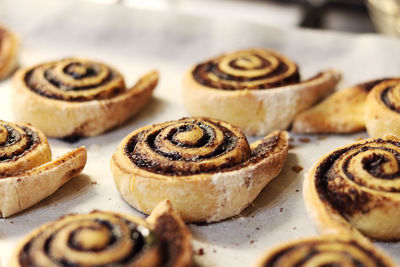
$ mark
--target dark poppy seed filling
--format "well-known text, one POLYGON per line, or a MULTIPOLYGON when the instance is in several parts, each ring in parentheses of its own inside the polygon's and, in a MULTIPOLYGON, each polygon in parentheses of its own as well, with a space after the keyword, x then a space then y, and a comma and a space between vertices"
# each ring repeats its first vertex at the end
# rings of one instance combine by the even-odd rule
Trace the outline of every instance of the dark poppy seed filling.
POLYGON ((152 172, 168 175, 176 175, 180 176, 219 171, 239 165, 248 160, 251 156, 250 148, 244 135, 240 133, 237 129, 230 129, 225 125, 210 119, 182 119, 182 120, 164 123, 144 130, 132 136, 125 146, 125 152, 134 165, 152 172))
POLYGON ((298 267, 307 266, 312 262, 314 262, 313 266, 330 267, 352 266, 357 267, 364 267, 368 266, 381 267, 387 266, 380 256, 372 250, 364 247, 354 241, 326 240, 316 240, 314 241, 307 241, 301 242, 278 251, 273 255, 269 257, 263 265, 265 267, 285 266, 290 267, 298 267), (315 265, 317 261, 319 264, 315 265))
POLYGON ((300 82, 300 76, 296 64, 275 53, 262 50, 260 51, 240 51, 236 53, 225 55, 198 65, 195 68, 192 73, 195 80, 202 85, 213 88, 227 90, 255 89, 267 89, 292 84, 300 82))
POLYGON ((123 78, 119 73, 106 65, 97 62, 75 59, 65 59, 59 61, 41 64, 33 67, 26 71, 24 78, 25 85, 32 91, 44 97, 52 99, 78 102, 95 100, 108 99, 116 96, 126 90, 123 78))
POLYGON ((106 267, 131 265, 154 246, 160 244, 157 237, 154 232, 143 226, 114 214, 98 212, 94 212, 87 215, 71 215, 50 224, 30 239, 23 247, 18 255, 18 259, 21 266, 47 266, 51 264, 64 267, 79 266, 99 266, 106 267))
POLYGON ((353 188, 351 184, 344 182, 350 180, 362 188, 385 192, 400 192, 400 188, 396 184, 396 180, 400 178, 400 143, 395 141, 378 138, 374 140, 349 146, 345 148, 334 151, 316 168, 315 181, 317 191, 321 200, 330 203, 337 211, 343 215, 352 215, 359 212, 369 212, 368 204, 371 200, 371 195, 364 191, 353 188))
POLYGON ((392 85, 383 90, 381 94, 381 99, 383 102, 389 109, 398 113, 400 113, 400 104, 399 104, 397 99, 394 98, 394 95, 396 90, 400 90, 400 86, 398 85, 392 85))

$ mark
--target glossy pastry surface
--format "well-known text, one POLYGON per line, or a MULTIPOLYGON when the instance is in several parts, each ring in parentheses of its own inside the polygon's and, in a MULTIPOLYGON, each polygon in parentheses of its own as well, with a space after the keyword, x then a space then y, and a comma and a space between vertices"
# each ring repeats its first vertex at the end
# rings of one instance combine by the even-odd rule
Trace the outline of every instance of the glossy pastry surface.
POLYGON ((14 77, 14 88, 12 96, 13 110, 17 120, 34 125, 43 131, 47 136, 60 138, 94 136, 121 124, 136 113, 147 104, 158 81, 158 73, 154 71, 145 75, 130 89, 126 88, 123 77, 117 70, 102 63, 78 58, 70 58, 38 65, 18 71, 14 77))
POLYGON ((361 237, 360 233, 372 239, 389 241, 400 239, 400 228, 398 223, 400 219, 400 212, 398 208, 400 204, 400 139, 392 135, 388 135, 382 138, 363 140, 347 146, 339 148, 325 155, 315 163, 306 175, 303 190, 306 207, 311 218, 323 233, 351 233, 356 236, 361 237))
POLYGON ((266 252, 260 259, 255 266, 260 267, 298 267, 307 266, 320 267, 324 266, 347 267, 392 267, 396 266, 394 262, 381 252, 376 249, 372 244, 360 242, 350 237, 342 237, 326 235, 292 241, 278 246, 266 252))
POLYGON ((0 217, 8 217, 29 207, 55 192, 58 188, 73 177, 79 174, 85 166, 86 160, 86 149, 82 147, 65 154, 56 159, 51 162, 51 152, 46 138, 42 132, 28 125, 19 123, 11 123, 0 121, 0 217))
POLYGON ((142 266, 171 266, 182 267, 191 265, 192 259, 191 234, 179 216, 167 200, 157 205, 152 214, 145 220, 128 215, 111 212, 94 211, 88 214, 78 214, 65 216, 56 221, 48 223, 35 230, 24 239, 17 248, 11 262, 12 267, 20 267, 35 266, 39 267, 60 266, 142 266))
POLYGON ((152 125, 136 130, 127 136, 121 143, 111 159, 111 166, 116 186, 126 201, 134 207, 143 212, 148 214, 161 199, 170 199, 185 221, 218 221, 238 214, 253 201, 265 185, 281 171, 287 155, 288 147, 287 132, 276 132, 250 145, 238 128, 222 121, 199 117, 189 118, 152 125))
POLYGON ((186 108, 192 116, 204 116, 224 120, 236 125, 248 135, 264 135, 276 130, 283 130, 287 128, 296 114, 310 106, 315 102, 333 90, 334 87, 340 78, 340 74, 336 71, 330 70, 324 71, 305 81, 301 81, 298 66, 289 59, 278 53, 267 49, 249 49, 229 53, 199 64, 188 71, 185 75, 183 81, 183 100, 186 108))
POLYGON ((18 39, 12 31, 0 25, 0 81, 6 78, 14 71, 17 66, 17 57, 18 43, 18 39))

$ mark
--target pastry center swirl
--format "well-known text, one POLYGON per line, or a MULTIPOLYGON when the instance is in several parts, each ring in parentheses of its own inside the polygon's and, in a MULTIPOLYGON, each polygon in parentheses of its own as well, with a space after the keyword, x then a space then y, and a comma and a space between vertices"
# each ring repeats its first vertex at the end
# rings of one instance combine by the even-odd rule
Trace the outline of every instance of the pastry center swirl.
POLYGON ((284 266, 290 267, 293 266, 299 267, 304 266, 326 266, 361 267, 374 266, 378 267, 386 266, 382 260, 371 251, 364 248, 354 242, 336 241, 328 242, 330 241, 309 241, 292 246, 283 250, 279 251, 268 260, 264 265, 265 267, 284 266))
POLYGON ((297 65, 288 59, 271 51, 263 50, 248 50, 225 55, 214 59, 204 63, 199 64, 193 71, 193 76, 195 80, 201 84, 212 88, 229 90, 252 89, 266 89, 300 82, 300 77, 297 65))
POLYGON ((39 140, 37 134, 31 130, 25 127, 20 127, 17 125, 0 121, 0 164, 3 162, 8 162, 16 159, 23 156, 26 153, 34 148, 38 144, 39 140))
POLYGON ((140 254, 145 253, 154 244, 155 240, 154 233, 142 226, 113 214, 98 212, 85 215, 72 215, 51 224, 42 230, 31 239, 24 247, 19 254, 19 261, 22 266, 131 266, 140 254))
POLYGON ((387 88, 383 90, 381 94, 381 98, 384 104, 390 109, 396 112, 400 113, 400 83, 398 80, 396 85, 393 85, 387 87, 387 88))
POLYGON ((251 157, 250 148, 244 135, 239 132, 236 128, 231 128, 227 125, 223 125, 210 119, 182 119, 182 120, 164 123, 147 128, 131 138, 125 148, 125 152, 131 160, 133 164, 140 168, 150 171, 170 175, 183 175, 196 174, 204 172, 211 172, 234 166, 242 163, 251 157))
POLYGON ((117 71, 104 64, 92 61, 77 59, 65 59, 59 61, 42 64, 34 67, 27 71, 24 78, 26 86, 36 93, 42 96, 53 99, 71 101, 85 101, 107 99, 115 96, 126 90, 123 78, 117 71))

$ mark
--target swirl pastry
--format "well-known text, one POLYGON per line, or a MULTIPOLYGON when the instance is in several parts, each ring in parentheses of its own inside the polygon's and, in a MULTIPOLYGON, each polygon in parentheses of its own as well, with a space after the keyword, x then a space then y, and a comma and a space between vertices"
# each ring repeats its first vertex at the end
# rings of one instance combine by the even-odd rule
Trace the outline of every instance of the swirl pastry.
POLYGON ((400 135, 400 79, 391 79, 393 80, 388 80, 377 85, 372 89, 367 98, 365 110, 365 121, 368 134, 372 137, 381 137, 386 134, 391 134, 400 135))
POLYGON ((395 267, 396 265, 384 254, 372 246, 374 245, 364 242, 360 242, 352 238, 346 237, 329 236, 322 236, 297 240, 283 244, 265 253, 255 266, 274 267, 289 267, 316 266, 355 267, 395 267))
POLYGON ((158 81, 158 74, 154 71, 144 76, 130 89, 126 88, 122 75, 116 70, 104 64, 82 59, 70 58, 53 62, 45 63, 18 71, 14 77, 13 104, 14 113, 18 121, 30 123, 44 132, 46 136, 59 138, 92 136, 97 135, 111 128, 121 124, 144 107, 149 100, 158 81))
POLYGON ((336 92, 325 99, 313 107, 302 112, 295 116, 292 126, 292 132, 299 133, 350 133, 364 130, 365 126, 364 113, 366 99, 368 94, 374 86, 389 79, 385 78, 386 79, 381 79, 359 84, 336 92))
POLYGON ((148 214, 160 200, 169 199, 185 221, 196 222, 202 221, 212 222, 221 220, 238 214, 253 201, 259 193, 271 179, 278 175, 282 168, 288 152, 288 134, 284 132, 275 132, 261 140, 249 145, 245 137, 238 128, 222 121, 197 117, 199 118, 186 118, 145 127, 137 130, 128 135, 119 145, 111 160, 111 168, 117 188, 128 203, 137 209, 148 214))
POLYGON ((0 120, 0 217, 8 217, 33 205, 55 192, 61 186, 73 177, 79 174, 85 166, 86 160, 86 149, 82 147, 65 154, 51 162, 51 152, 46 138, 43 133, 28 125, 17 123, 8 123, 0 120))
POLYGON ((12 71, 16 69, 17 63, 17 56, 18 42, 18 38, 11 31, 0 25, 0 80, 1 80, 9 76, 12 71))
POLYGON ((227 54, 211 59, 192 68, 185 75, 183 81, 183 98, 185 106, 191 115, 198 116, 204 116, 224 120, 240 127, 247 135, 264 135, 273 131, 287 128, 296 114, 307 108, 333 90, 340 77, 338 72, 331 70, 325 71, 308 80, 301 82, 297 65, 285 57, 275 52, 265 49, 250 49, 227 54))
POLYGON ((69 215, 53 222, 48 223, 35 230, 25 238, 17 248, 11 262, 11 267, 21 267, 34 266, 38 267, 59 266, 72 266, 76 267, 83 266, 149 266, 174 266, 178 267, 190 266, 192 261, 191 234, 177 213, 172 208, 168 201, 164 201, 157 206, 151 216, 144 220, 132 216, 109 212, 95 211, 89 214, 69 215))
POLYGON ((304 198, 309 215, 314 220, 321 231, 328 233, 339 233, 350 232, 355 236, 361 236, 359 232, 373 239, 387 241, 400 239, 400 228, 399 224, 400 218, 400 140, 397 136, 388 135, 383 138, 367 139, 335 150, 323 156, 308 172, 304 184, 304 198))

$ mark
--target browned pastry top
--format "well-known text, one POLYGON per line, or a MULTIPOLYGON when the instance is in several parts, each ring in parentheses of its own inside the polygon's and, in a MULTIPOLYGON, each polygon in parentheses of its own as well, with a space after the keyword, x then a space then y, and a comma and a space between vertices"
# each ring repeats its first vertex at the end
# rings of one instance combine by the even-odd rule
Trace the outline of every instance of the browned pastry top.
POLYGON ((106 99, 111 98, 125 91, 125 84, 122 75, 116 70, 104 64, 97 62, 81 59, 70 58, 62 60, 46 63, 31 67, 25 71, 23 78, 26 86, 32 91, 42 96, 53 99, 71 101, 85 101, 106 99))
POLYGON ((285 57, 275 52, 264 49, 251 49, 239 51, 221 56, 198 65, 192 70, 193 77, 198 83, 211 88, 229 90, 252 89, 267 89, 300 82, 300 77, 297 65, 293 62, 285 57))

